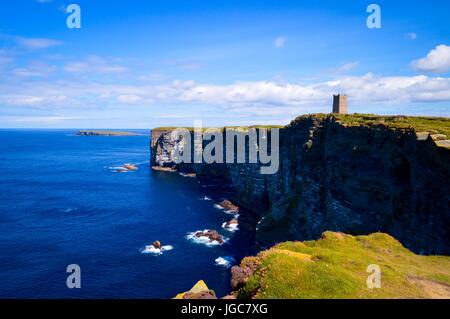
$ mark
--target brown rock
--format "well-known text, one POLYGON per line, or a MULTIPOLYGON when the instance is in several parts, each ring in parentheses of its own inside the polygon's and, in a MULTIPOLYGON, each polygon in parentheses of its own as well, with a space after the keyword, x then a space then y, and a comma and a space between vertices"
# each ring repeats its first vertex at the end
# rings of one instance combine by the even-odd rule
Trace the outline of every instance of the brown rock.
POLYGON ((231 269, 231 276, 232 274, 231 283, 231 287, 234 291, 244 286, 248 280, 253 274, 257 268, 259 264, 259 260, 256 258, 249 258, 242 262, 240 266, 233 266, 231 269))
POLYGON ((176 172, 176 169, 172 167, 155 166, 151 166, 152 170, 156 171, 167 172, 176 172))
POLYGON ((161 249, 161 245, 160 241, 156 241, 151 244, 155 247, 153 248, 160 249, 161 249))
POLYGON ((225 223, 225 228, 229 228, 234 225, 238 225, 239 221, 238 223, 238 219, 235 218, 225 223))
POLYGON ((217 231, 213 230, 207 230, 205 231, 199 231, 195 233, 195 236, 198 237, 208 237, 210 241, 216 241, 223 245, 224 241, 223 238, 217 231))
POLYGON ((203 291, 195 293, 190 292, 186 293, 183 297, 183 299, 217 299, 216 295, 215 295, 214 291, 209 290, 207 291, 203 291))
POLYGON ((225 200, 219 203, 224 209, 228 211, 232 211, 236 213, 239 212, 239 207, 235 205, 230 201, 229 200, 225 200))
POLYGON ((123 167, 124 169, 129 170, 136 170, 138 169, 136 165, 130 164, 124 164, 123 167))

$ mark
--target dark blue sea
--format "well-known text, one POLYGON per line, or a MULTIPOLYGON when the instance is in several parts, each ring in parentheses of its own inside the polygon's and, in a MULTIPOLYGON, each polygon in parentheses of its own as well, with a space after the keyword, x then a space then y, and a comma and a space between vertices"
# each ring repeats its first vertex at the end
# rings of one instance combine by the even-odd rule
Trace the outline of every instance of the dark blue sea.
POLYGON ((178 293, 189 290, 200 278, 221 297, 230 291, 230 270, 223 265, 217 265, 215 261, 218 257, 232 257, 237 261, 254 252, 253 225, 241 215, 240 229, 233 233, 222 229, 220 225, 233 217, 213 206, 221 199, 230 196, 220 184, 200 184, 196 178, 183 177, 175 173, 154 172, 150 169, 149 132, 141 136, 117 137, 95 136, 75 136, 75 130, 0 130, 0 298, 170 298, 178 293), (223 246, 207 246, 186 239, 187 233, 203 229, 215 229, 229 239, 223 246), (81 289, 70 289, 66 287, 67 267, 72 263, 81 267, 81 289), (161 254, 143 253, 143 249, 156 240, 174 248, 161 254), (135 163, 139 169, 132 172, 117 172, 115 168, 125 163, 135 163))

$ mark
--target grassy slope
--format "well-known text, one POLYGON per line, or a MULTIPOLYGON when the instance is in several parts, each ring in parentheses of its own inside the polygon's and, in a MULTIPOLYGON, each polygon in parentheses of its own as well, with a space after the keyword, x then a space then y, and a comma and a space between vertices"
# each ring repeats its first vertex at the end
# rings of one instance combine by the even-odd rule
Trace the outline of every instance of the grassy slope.
POLYGON ((352 236, 339 233, 325 232, 321 240, 302 242, 288 242, 280 244, 268 250, 259 253, 257 257, 249 257, 243 260, 241 266, 253 258, 257 258, 260 262, 258 268, 244 287, 238 291, 238 297, 273 298, 425 298, 436 297, 435 292, 443 292, 450 299, 450 257, 434 256, 417 256, 405 248, 396 240, 389 235, 378 233, 367 236, 352 236), (382 270, 381 289, 368 289, 366 281, 369 274, 366 270, 369 264, 378 264, 382 270))

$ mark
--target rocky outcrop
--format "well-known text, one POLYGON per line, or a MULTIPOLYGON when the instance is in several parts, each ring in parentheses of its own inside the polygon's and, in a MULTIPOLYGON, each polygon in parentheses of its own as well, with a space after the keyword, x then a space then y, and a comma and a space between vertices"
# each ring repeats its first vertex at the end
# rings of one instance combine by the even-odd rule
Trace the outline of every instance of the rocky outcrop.
POLYGON ((140 134, 132 132, 115 131, 99 130, 80 130, 75 133, 76 136, 139 136, 144 134, 140 134))
POLYGON ((199 231, 195 232, 194 236, 198 238, 204 237, 208 238, 210 242, 216 242, 220 244, 224 244, 224 240, 222 236, 215 230, 205 230, 203 231, 199 231))
MULTIPOLYGON (((418 132, 412 127, 391 127, 383 124, 369 125, 362 123, 353 124, 340 121, 334 116, 305 116, 295 119, 291 124, 280 130, 280 165, 277 174, 261 175, 259 164, 187 164, 175 165, 168 155, 176 142, 170 138, 170 130, 152 131, 152 166, 171 167, 182 172, 193 172, 201 179, 222 178, 224 182, 231 184, 235 195, 232 202, 259 215, 260 219, 257 228, 257 239, 264 247, 279 241, 318 239, 325 230, 340 231, 356 235, 373 233, 379 231, 389 233, 414 252, 428 254, 450 254, 450 152, 445 135, 422 131, 418 132)), ((450 126, 450 122, 443 121, 444 125, 450 126)))
POLYGON ((240 266, 233 266, 231 270, 231 287, 233 291, 235 291, 245 286, 249 279, 254 273, 258 268, 260 264, 260 259, 255 257, 247 257, 242 260, 240 266))
POLYGON ((224 210, 234 213, 238 213, 239 211, 239 207, 232 203, 232 202, 228 200, 224 200, 218 204, 222 207, 223 207, 224 210))
POLYGON ((174 299, 217 299, 217 298, 214 291, 209 289, 206 284, 203 280, 199 280, 189 291, 182 293, 181 293, 174 297, 174 299))

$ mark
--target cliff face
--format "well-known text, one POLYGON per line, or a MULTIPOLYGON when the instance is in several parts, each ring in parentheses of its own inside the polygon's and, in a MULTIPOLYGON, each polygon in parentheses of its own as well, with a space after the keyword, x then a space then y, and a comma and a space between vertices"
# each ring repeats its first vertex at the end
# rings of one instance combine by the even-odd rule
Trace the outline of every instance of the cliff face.
MULTIPOLYGON (((287 240, 302 240, 317 239, 325 230, 340 231, 356 235, 380 231, 388 233, 395 237, 407 247, 418 253, 450 254, 450 150, 443 141, 435 142, 429 134, 415 132, 414 128, 394 129, 384 125, 346 125, 332 116, 310 116, 298 118, 280 131, 280 166, 278 172, 272 175, 261 175, 259 164, 212 164, 178 165, 177 170, 195 171, 200 178, 222 177, 231 183, 235 193, 236 202, 261 216, 257 229, 257 239, 264 245, 287 240)), ((174 166, 167 154, 173 147, 175 141, 171 139, 169 130, 152 131, 152 165, 174 166)))

